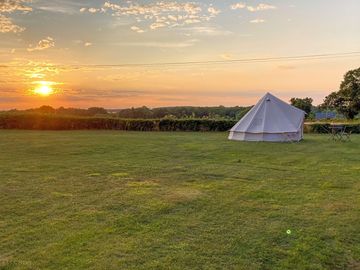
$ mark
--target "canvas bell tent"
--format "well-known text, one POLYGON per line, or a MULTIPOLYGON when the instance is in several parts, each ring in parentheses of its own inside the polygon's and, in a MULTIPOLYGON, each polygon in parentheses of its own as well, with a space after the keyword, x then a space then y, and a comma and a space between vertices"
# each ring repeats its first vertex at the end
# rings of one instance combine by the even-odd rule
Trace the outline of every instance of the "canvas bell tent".
POLYGON ((303 127, 305 116, 305 112, 288 104, 269 93, 267 93, 231 130, 230 131, 229 140, 248 141, 264 141, 275 142, 300 141, 303 137, 303 127))

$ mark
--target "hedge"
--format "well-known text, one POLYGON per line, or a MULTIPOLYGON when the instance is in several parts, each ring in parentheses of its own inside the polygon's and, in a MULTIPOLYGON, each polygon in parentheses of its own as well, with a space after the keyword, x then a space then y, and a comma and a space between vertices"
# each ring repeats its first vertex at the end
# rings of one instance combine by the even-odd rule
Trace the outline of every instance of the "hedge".
POLYGON ((160 131, 226 131, 232 128, 236 123, 236 121, 224 120, 220 120, 198 119, 163 119, 158 122, 160 131))
MULTIPOLYGON (((198 131, 202 132, 209 131, 227 131, 236 124, 236 121, 230 120, 192 119, 157 119, 153 120, 145 119, 123 119, 112 117, 91 117, 69 116, 63 116, 51 114, 21 113, 0 113, 0 129, 16 129, 39 130, 84 130, 88 129, 101 130, 145 131, 198 131)), ((305 126, 305 133, 327 133, 330 128, 330 124, 324 123, 307 123, 305 126)), ((344 124, 347 132, 360 134, 360 123, 354 124, 344 124)))
POLYGON ((27 113, 23 114, 5 113, 0 114, 0 129, 17 129, 40 130, 75 130, 94 129, 113 130, 136 131, 228 131, 237 121, 221 120, 193 119, 180 120, 164 119, 159 120, 137 119, 123 119, 107 117, 88 117, 66 116, 61 116, 49 114, 35 114, 27 113))

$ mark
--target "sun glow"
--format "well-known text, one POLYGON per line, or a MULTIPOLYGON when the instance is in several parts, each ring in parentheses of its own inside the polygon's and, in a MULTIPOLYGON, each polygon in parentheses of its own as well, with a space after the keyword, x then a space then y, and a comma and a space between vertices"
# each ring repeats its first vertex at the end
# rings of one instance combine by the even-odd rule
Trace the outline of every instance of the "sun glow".
POLYGON ((40 82, 38 82, 36 87, 34 88, 32 92, 37 95, 38 95, 45 96, 43 97, 49 96, 55 93, 55 91, 52 86, 55 83, 50 82, 42 81, 40 82))

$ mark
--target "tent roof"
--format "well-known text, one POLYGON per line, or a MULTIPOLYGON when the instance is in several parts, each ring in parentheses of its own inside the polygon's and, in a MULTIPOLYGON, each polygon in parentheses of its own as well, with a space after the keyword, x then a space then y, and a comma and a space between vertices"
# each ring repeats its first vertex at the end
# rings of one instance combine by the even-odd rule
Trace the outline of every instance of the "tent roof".
POLYGON ((305 112, 288 104, 269 93, 267 93, 239 122, 230 131, 236 132, 259 133, 274 133, 297 132, 301 128, 305 114, 305 112))

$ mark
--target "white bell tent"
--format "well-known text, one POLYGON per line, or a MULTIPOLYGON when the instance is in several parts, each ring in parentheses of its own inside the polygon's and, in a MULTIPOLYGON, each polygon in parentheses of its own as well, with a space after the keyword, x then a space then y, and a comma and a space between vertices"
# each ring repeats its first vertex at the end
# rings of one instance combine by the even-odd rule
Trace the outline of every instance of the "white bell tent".
POLYGON ((299 141, 303 138, 303 127, 305 115, 305 112, 288 104, 269 93, 267 93, 231 130, 230 131, 229 140, 248 141, 263 141, 276 142, 299 141))

